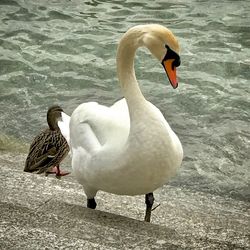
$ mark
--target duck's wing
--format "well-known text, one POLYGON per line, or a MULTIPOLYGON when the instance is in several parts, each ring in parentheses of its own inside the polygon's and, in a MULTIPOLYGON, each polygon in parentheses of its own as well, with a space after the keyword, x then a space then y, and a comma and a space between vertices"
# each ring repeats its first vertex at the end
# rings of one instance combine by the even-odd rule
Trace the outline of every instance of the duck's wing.
POLYGON ((58 165, 62 161, 69 151, 69 147, 65 139, 59 131, 52 131, 48 129, 44 131, 34 138, 29 151, 28 155, 26 159, 24 171, 29 172, 33 172, 38 171, 38 173, 46 172, 48 170, 52 167, 58 165))

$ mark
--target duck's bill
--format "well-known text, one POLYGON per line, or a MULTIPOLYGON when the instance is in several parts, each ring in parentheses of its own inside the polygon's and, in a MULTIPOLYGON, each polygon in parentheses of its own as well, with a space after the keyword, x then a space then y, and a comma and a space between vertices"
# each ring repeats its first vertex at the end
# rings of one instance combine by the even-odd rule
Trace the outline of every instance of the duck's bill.
POLYGON ((173 67, 172 64, 174 60, 175 59, 167 59, 162 62, 162 64, 167 74, 169 80, 171 84, 174 89, 178 87, 178 83, 176 73, 176 67, 173 67))

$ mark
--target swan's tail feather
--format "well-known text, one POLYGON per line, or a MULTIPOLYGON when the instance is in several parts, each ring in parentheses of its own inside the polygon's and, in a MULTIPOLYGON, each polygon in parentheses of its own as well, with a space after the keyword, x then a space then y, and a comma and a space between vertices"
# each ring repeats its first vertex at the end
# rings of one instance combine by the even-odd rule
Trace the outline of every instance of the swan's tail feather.
POLYGON ((59 127, 62 134, 66 140, 69 145, 70 142, 70 134, 69 130, 70 116, 69 117, 66 113, 62 112, 61 113, 61 120, 58 121, 58 127, 59 127))

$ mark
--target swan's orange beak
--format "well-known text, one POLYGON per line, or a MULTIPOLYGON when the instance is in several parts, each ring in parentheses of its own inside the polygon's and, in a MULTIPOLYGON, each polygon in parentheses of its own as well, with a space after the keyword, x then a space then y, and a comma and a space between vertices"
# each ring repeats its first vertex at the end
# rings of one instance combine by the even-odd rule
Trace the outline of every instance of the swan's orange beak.
POLYGON ((178 87, 178 83, 176 73, 176 68, 177 67, 173 66, 174 59, 167 59, 162 62, 162 64, 167 74, 169 80, 171 84, 174 89, 178 87))

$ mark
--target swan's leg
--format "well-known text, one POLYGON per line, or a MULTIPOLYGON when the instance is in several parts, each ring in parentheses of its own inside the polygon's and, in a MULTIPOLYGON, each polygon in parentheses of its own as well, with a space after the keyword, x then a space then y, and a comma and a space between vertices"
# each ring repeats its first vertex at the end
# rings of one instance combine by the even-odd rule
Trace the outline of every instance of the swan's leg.
POLYGON ((145 195, 146 210, 145 219, 144 219, 146 222, 150 222, 152 207, 154 202, 154 198, 153 193, 149 193, 145 195))
POLYGON ((84 187, 84 191, 86 195, 87 199, 87 207, 93 209, 95 209, 97 205, 94 197, 96 196, 97 192, 97 190, 93 189, 90 187, 84 187))
POLYGON ((87 207, 93 209, 95 209, 97 204, 96 203, 94 198, 90 198, 92 199, 87 199, 87 207))

